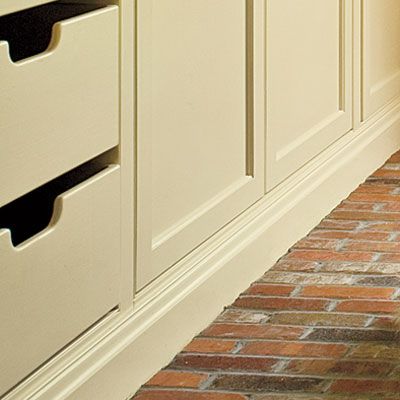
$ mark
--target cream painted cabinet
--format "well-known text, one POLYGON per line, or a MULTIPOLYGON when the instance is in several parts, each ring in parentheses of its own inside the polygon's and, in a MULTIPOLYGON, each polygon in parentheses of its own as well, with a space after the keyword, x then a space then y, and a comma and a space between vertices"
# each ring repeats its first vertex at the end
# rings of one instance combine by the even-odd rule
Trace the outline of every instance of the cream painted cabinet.
POLYGON ((267 190, 270 190, 305 164, 352 128, 352 1, 342 0, 267 0, 267 106, 266 110, 267 126, 267 160, 266 174, 267 190))
POLYGON ((363 26, 362 47, 364 64, 363 85, 363 119, 366 119, 400 94, 400 1, 396 0, 362 0, 363 8, 363 26))
POLYGON ((118 40, 119 8, 114 5, 69 4, 55 2, 5 15, 0 5, 0 59, 1 67, 0 124, 0 298, 0 397, 39 368, 58 356, 68 344, 75 342, 86 331, 115 316, 122 309, 121 266, 121 167, 118 155, 119 135, 119 73, 118 40))
POLYGON ((236 216, 259 199, 264 194, 263 157, 264 140, 263 119, 263 1, 229 0, 138 0, 138 110, 137 115, 138 137, 138 288, 143 287, 212 235, 236 216))
POLYGON ((120 400, 132 398, 135 391, 214 319, 221 309, 256 280, 400 146, 400 0, 0 0, 0 270, 0 400, 120 400))

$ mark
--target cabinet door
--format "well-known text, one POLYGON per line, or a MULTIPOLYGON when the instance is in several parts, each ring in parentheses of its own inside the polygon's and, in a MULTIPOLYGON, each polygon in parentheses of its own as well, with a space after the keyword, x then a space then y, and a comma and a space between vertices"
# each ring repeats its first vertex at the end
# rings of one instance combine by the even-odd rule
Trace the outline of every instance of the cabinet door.
POLYGON ((352 128, 352 100, 351 96, 352 78, 352 2, 345 0, 267 0, 267 190, 271 189, 297 170, 352 128))
POLYGON ((139 290, 203 242, 241 212, 258 200, 264 194, 264 175, 263 150, 264 146, 263 107, 264 88, 263 43, 263 0, 139 0, 137 24, 138 75, 137 79, 138 191, 138 266, 137 283, 139 290))
POLYGON ((400 94, 400 0, 363 0, 363 58, 364 62, 363 97, 363 119, 366 119, 396 96, 400 94))

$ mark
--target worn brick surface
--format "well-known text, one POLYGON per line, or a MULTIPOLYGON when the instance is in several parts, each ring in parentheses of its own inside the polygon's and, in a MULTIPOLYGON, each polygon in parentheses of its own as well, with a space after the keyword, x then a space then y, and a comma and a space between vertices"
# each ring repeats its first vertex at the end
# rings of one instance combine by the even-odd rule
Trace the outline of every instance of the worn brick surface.
POLYGON ((287 340, 293 339, 297 339, 304 333, 304 328, 285 326, 254 324, 214 324, 201 333, 203 336, 235 338, 246 338, 250 337, 255 338, 287 340))
POLYGON ((211 388, 215 389, 230 390, 239 390, 245 392, 263 392, 270 391, 274 392, 281 391, 293 391, 318 392, 324 382, 324 379, 312 378, 293 377, 281 376, 249 375, 225 375, 221 374, 211 383, 211 388))
POLYGON ((257 310, 243 309, 237 309, 227 308, 216 320, 216 322, 237 323, 261 323, 266 322, 271 318, 271 313, 257 310))
POLYGON ((390 301, 380 301, 358 300, 351 300, 347 301, 340 302, 336 307, 336 311, 354 312, 383 314, 386 313, 393 313, 400 307, 400 302, 390 301))
POLYGON ((137 400, 246 400, 249 398, 247 396, 243 396, 239 394, 229 393, 204 392, 184 391, 155 390, 154 390, 145 390, 138 393, 134 398, 137 400))
POLYGON ((387 344, 373 343, 362 343, 352 349, 349 354, 349 357, 354 358, 378 359, 383 360, 389 360, 400 361, 400 343, 396 342, 388 342, 387 344))
POLYGON ((254 295, 277 296, 289 296, 293 291, 295 287, 296 286, 290 285, 278 285, 258 284, 254 284, 244 293, 246 293, 250 295, 254 295))
MULTIPOLYGON (((315 230, 310 233, 309 237, 312 238, 335 239, 348 239, 352 240, 375 241, 386 241, 390 239, 390 234, 386 232, 372 231, 366 231, 352 232, 341 230, 343 231, 337 230, 324 230, 315 230)), ((399 198, 400 201, 400 195, 399 198)))
POLYGON ((332 357, 330 358, 340 357, 347 353, 349 349, 348 344, 325 343, 297 342, 286 342, 272 341, 270 342, 250 342, 244 345, 244 346, 240 351, 241 354, 262 355, 292 357, 332 357))
POLYGON ((200 353, 228 353, 232 351, 236 347, 237 343, 236 341, 228 340, 206 339, 202 339, 199 338, 195 339, 184 348, 183 352, 200 353))
POLYGON ((400 380, 361 380, 345 379, 341 379, 334 382, 333 383, 329 390, 332 392, 349 394, 350 393, 375 393, 379 394, 392 393, 400 393, 400 380))
POLYGON ((154 376, 151 380, 147 382, 146 386, 154 386, 175 387, 179 387, 198 388, 199 385, 209 377, 205 374, 194 373, 190 372, 170 371, 161 371, 154 376))
POLYGON ((396 364, 392 362, 371 360, 363 360, 357 361, 353 360, 317 359, 292 359, 286 367, 286 372, 293 374, 327 376, 334 375, 334 376, 361 377, 367 377, 386 376, 396 368, 396 364))
MULTIPOLYGON (((301 296, 308 297, 317 297, 339 299, 390 299, 395 292, 394 288, 369 287, 345 286, 339 286, 320 285, 316 286, 307 286, 303 288, 301 292, 301 296)), ((358 281, 359 283, 363 281, 358 281)))
POLYGON ((276 313, 270 317, 270 322, 274 324, 292 325, 294 326, 298 325, 311 326, 338 326, 363 327, 368 324, 369 318, 367 315, 355 314, 327 313, 309 312, 285 312, 283 313, 276 313))
POLYGON ((203 354, 179 354, 173 361, 170 366, 171 368, 182 369, 194 369, 212 371, 224 370, 225 371, 243 371, 266 372, 272 372, 274 366, 276 366, 279 361, 279 359, 272 357, 245 356, 231 355, 221 355, 213 354, 215 355, 203 354))
POLYGON ((315 299, 291 298, 256 297, 243 296, 238 298, 233 305, 236 307, 266 310, 314 310, 316 311, 321 310, 325 310, 329 303, 327 300, 315 299))
POLYGON ((249 288, 208 327, 195 338, 160 372, 153 377, 135 396, 135 400, 388 400, 400 400, 400 336, 394 327, 394 315, 400 307, 400 150, 343 201, 304 238, 294 245, 277 263, 249 288))
POLYGON ((286 258, 291 259, 321 261, 321 262, 330 260, 335 261, 372 261, 374 257, 375 253, 371 252, 352 252, 348 251, 344 252, 337 251, 317 250, 295 250, 288 254, 286 258))

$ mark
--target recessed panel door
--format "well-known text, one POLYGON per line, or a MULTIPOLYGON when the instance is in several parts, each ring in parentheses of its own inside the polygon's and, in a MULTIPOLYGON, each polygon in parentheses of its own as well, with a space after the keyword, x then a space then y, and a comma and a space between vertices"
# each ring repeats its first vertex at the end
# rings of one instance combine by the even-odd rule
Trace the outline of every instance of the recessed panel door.
POLYGON ((268 190, 273 188, 295 172, 352 128, 352 1, 338 0, 267 0, 267 158, 266 181, 268 190))
POLYGON ((388 103, 392 99, 400 94, 400 1, 396 0, 363 0, 363 62, 364 73, 363 86, 363 119, 366 119, 388 103))
POLYGON ((138 146, 138 288, 143 287, 203 242, 262 196, 264 192, 264 129, 263 125, 264 67, 263 0, 139 0, 138 5, 137 39, 138 74, 137 78, 138 92, 137 126, 138 146))

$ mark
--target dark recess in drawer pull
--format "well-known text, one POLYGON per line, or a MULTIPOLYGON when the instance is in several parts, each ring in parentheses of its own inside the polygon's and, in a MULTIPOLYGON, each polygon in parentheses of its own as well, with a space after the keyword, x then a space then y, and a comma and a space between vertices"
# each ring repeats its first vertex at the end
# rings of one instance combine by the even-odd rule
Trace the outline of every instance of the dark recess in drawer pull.
POLYGON ((57 22, 95 10, 103 7, 102 5, 94 4, 73 4, 51 3, 3 16, 0 19, 0 41, 7 41, 9 44, 10 57, 13 62, 18 61, 42 53, 48 48, 52 38, 52 27, 57 22))
POLYGON ((27 194, 0 208, 0 229, 9 229, 11 232, 12 242, 14 246, 18 245, 45 229, 49 224, 53 214, 54 202, 57 196, 65 192, 88 179, 105 168, 105 166, 95 162, 89 162, 72 170, 27 194))

